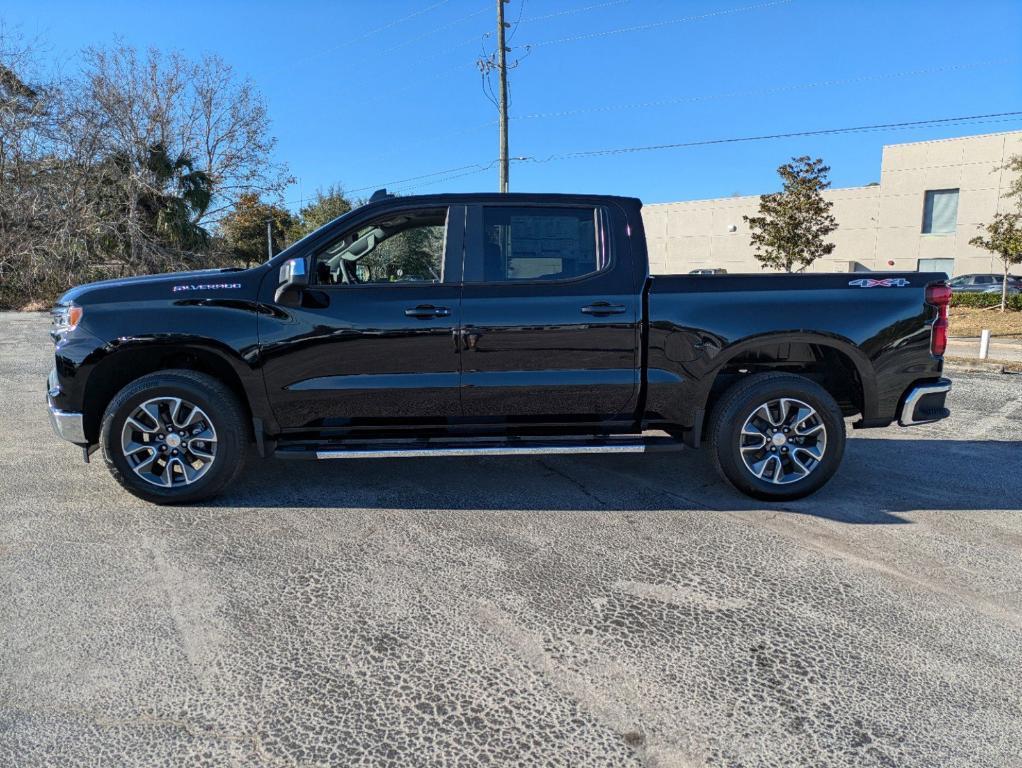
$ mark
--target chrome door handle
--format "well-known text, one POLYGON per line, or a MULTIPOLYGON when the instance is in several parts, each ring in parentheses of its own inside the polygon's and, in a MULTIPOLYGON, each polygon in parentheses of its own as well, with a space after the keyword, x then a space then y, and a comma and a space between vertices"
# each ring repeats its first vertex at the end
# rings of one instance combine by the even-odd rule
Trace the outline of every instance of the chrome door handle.
POLYGON ((624 314, 627 310, 627 306, 616 304, 611 304, 607 302, 598 302, 581 308, 581 313, 599 316, 601 315, 624 314))
POLYGON ((430 305, 420 305, 416 307, 405 309, 404 314, 409 317, 415 317, 424 319, 434 317, 446 317, 450 315, 450 310, 445 307, 437 307, 430 305))

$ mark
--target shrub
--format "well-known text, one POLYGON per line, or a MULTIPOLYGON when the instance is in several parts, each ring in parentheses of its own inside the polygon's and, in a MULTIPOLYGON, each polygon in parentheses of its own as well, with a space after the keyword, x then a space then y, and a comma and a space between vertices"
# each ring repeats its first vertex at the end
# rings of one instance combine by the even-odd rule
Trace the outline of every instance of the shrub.
MULTIPOLYGON (((950 307, 963 307, 980 308, 999 307, 1001 300, 1001 293, 952 293, 950 307)), ((1015 311, 1022 311, 1022 294, 1007 296, 1007 309, 1015 311)))

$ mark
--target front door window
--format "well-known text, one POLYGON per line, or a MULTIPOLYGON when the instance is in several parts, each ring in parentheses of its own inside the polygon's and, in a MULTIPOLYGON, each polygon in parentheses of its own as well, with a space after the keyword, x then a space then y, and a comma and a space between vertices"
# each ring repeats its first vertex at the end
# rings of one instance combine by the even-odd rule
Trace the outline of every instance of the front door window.
POLYGON ((331 244, 317 256, 316 279, 320 285, 419 283, 442 283, 447 209, 395 213, 361 227, 331 244))

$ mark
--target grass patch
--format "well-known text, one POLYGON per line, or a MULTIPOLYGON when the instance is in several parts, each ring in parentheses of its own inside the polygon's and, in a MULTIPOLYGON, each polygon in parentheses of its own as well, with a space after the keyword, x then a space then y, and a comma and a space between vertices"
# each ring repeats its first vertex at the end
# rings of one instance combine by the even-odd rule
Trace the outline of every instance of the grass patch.
POLYGON ((979 337, 982 329, 989 329, 993 337, 1010 338, 1022 338, 1022 311, 1008 311, 1001 313, 998 308, 986 309, 958 306, 952 306, 949 312, 949 332, 952 337, 979 337))

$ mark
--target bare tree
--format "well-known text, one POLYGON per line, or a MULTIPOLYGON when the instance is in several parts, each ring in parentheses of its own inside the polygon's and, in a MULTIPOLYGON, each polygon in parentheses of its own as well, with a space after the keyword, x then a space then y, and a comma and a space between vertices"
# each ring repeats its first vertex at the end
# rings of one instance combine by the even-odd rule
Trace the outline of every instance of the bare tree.
POLYGON ((183 143, 188 154, 197 159, 213 181, 214 199, 205 219, 217 219, 244 194, 256 193, 272 198, 279 197, 286 186, 294 182, 284 165, 269 162, 277 141, 269 132, 269 120, 264 102, 249 80, 238 81, 231 67, 218 56, 208 55, 196 65, 192 77, 192 113, 187 124, 194 134, 185 136, 183 143))
POLYGON ((123 273, 146 273, 217 264, 221 257, 210 231, 222 214, 246 191, 278 196, 289 181, 286 169, 269 158, 274 145, 265 106, 251 82, 238 80, 229 66, 216 56, 193 61, 178 53, 144 52, 125 45, 87 50, 82 75, 59 81, 33 77, 33 48, 0 28, 0 306, 22 306, 34 300, 47 301, 71 285, 108 275, 111 262, 123 273))
MULTIPOLYGON (((168 55, 150 49, 143 57, 132 47, 122 45, 112 49, 89 49, 86 56, 86 99, 101 115, 107 156, 125 158, 130 162, 131 194, 163 195, 176 180, 158 175, 148 163, 156 147, 173 163, 203 173, 209 181, 210 197, 206 205, 192 209, 192 223, 207 228, 234 205, 242 194, 255 193, 278 197, 291 180, 284 166, 270 161, 276 140, 269 134, 269 121, 265 105, 250 81, 239 81, 230 66, 217 56, 207 56, 195 63, 174 52, 168 55)), ((133 210, 129 218, 134 221, 138 212, 133 210)))

